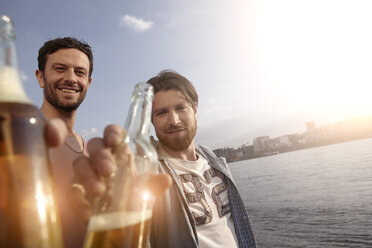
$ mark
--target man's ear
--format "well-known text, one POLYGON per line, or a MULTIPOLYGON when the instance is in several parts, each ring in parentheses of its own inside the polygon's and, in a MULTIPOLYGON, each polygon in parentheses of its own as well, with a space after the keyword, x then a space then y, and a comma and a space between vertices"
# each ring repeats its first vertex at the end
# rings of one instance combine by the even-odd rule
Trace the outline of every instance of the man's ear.
POLYGON ((41 72, 38 68, 35 72, 35 75, 38 81, 40 88, 44 88, 45 84, 44 83, 44 77, 43 72, 41 72))
POLYGON ((88 89, 91 84, 92 80, 91 76, 88 81, 88 89))

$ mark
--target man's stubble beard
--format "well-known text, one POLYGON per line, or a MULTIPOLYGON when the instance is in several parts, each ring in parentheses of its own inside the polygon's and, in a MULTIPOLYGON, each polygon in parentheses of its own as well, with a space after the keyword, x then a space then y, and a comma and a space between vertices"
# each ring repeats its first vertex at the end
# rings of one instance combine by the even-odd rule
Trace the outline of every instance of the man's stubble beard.
POLYGON ((165 135, 164 136, 160 135, 157 132, 157 136, 161 144, 173 151, 182 151, 187 149, 190 145, 194 139, 195 135, 196 135, 197 125, 196 118, 194 121, 194 125, 188 126, 190 127, 186 129, 187 132, 185 137, 176 137, 170 138, 165 135))
POLYGON ((43 88, 44 90, 44 96, 48 103, 49 103, 56 108, 65 112, 69 113, 74 111, 78 109, 78 108, 85 98, 87 91, 83 91, 75 103, 64 104, 62 101, 60 101, 57 95, 57 90, 59 89, 55 88, 54 91, 51 86, 49 84, 46 78, 44 76, 44 83, 45 87, 43 88))

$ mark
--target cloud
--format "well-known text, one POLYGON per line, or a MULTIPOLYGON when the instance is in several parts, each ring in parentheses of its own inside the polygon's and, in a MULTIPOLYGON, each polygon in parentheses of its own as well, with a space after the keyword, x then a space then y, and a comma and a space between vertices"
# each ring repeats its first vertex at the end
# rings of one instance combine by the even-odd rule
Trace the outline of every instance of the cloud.
POLYGON ((122 27, 128 27, 133 30, 137 32, 142 32, 152 27, 154 23, 151 21, 146 21, 141 18, 133 17, 135 16, 126 15, 121 18, 120 23, 119 25, 122 27))
POLYGON ((85 129, 81 130, 80 134, 86 139, 89 138, 98 133, 98 129, 96 128, 91 128, 89 129, 85 129))
POLYGON ((216 103, 216 99, 213 97, 209 97, 208 100, 208 104, 211 105, 216 103))

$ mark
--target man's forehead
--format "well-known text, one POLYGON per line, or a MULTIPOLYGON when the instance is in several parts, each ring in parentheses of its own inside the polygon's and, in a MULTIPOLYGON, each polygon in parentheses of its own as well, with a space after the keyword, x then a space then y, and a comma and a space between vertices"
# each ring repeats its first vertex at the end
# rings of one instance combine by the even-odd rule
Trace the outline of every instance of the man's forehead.
POLYGON ((183 94, 179 91, 175 89, 170 89, 168 90, 161 90, 155 93, 154 98, 161 100, 180 100, 187 101, 187 100, 183 94))
POLYGON ((169 90, 163 90, 156 92, 154 96, 154 100, 153 107, 158 107, 162 108, 162 107, 174 105, 181 104, 185 102, 188 102, 186 98, 182 95, 180 91, 173 89, 169 90))
POLYGON ((89 63, 89 59, 87 55, 81 51, 75 48, 62 48, 50 54, 47 54, 47 61, 46 61, 48 64, 53 63, 51 64, 62 63, 74 63, 77 61, 79 62, 79 66, 82 66, 87 67, 88 70, 90 65, 89 63))
POLYGON ((51 58, 49 57, 56 58, 65 58, 78 57, 89 62, 89 59, 87 55, 83 52, 78 49, 74 48, 61 48, 52 53, 48 53, 47 56, 47 58, 51 58))

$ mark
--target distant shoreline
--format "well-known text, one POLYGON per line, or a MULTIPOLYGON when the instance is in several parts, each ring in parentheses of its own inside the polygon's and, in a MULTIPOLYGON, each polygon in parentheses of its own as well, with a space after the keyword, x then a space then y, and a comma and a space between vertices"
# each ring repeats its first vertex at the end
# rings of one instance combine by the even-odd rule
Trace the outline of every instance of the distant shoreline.
POLYGON ((295 149, 290 149, 283 151, 279 152, 279 151, 266 154, 255 155, 253 156, 235 160, 228 161, 225 157, 225 160, 229 163, 241 161, 258 158, 270 156, 272 156, 283 153, 292 152, 301 150, 310 149, 318 147, 326 146, 343 143, 351 142, 359 140, 368 139, 372 139, 372 135, 370 136, 360 138, 352 139, 336 142, 332 142, 320 144, 315 145, 315 144, 302 147, 298 147, 295 149))

